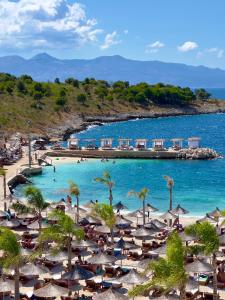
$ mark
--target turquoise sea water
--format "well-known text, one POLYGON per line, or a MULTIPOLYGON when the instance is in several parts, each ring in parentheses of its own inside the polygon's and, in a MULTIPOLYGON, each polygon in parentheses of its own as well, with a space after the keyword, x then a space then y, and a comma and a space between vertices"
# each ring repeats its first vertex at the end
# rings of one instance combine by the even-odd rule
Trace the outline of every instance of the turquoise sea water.
MULTIPOLYGON (((174 191, 174 204, 180 203, 194 215, 202 215, 216 207, 225 208, 225 159, 220 159, 208 161, 189 161, 167 160, 117 160, 114 165, 111 161, 103 163, 97 160, 88 161, 80 164, 72 163, 64 163, 62 158, 56 166, 56 173, 53 173, 52 167, 45 167, 43 175, 32 178, 34 184, 41 188, 46 198, 53 200, 58 200, 67 194, 60 192, 60 190, 67 187, 69 178, 73 180, 79 184, 81 192, 81 202, 85 202, 92 199, 108 200, 108 193, 106 188, 100 184, 92 182, 94 177, 101 176, 104 170, 109 170, 115 183, 114 194, 114 202, 121 200, 128 206, 130 210, 140 208, 140 202, 134 198, 127 197, 127 192, 132 189, 138 190, 147 186, 150 190, 148 201, 164 212, 168 207, 168 192, 163 175, 168 175, 173 177, 175 182, 174 191), (52 181, 54 177, 56 181, 52 181)), ((90 138, 113 137, 115 140, 120 137, 139 138, 164 138, 169 139, 175 137, 180 137, 187 138, 191 136, 198 136, 202 138, 202 145, 206 147, 210 147, 225 155, 225 114, 210 115, 175 117, 141 120, 107 124, 103 126, 91 128, 84 132, 75 135, 81 139, 90 138)), ((16 193, 21 194, 22 187, 19 187, 16 193)))
POLYGON ((212 97, 219 99, 221 99, 225 100, 225 88, 213 88, 209 89, 205 89, 212 95, 212 97))

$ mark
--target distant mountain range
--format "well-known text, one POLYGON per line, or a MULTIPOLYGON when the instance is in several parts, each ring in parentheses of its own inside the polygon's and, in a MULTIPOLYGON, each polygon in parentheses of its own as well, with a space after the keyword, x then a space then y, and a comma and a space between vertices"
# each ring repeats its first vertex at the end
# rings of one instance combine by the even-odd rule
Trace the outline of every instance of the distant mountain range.
POLYGON ((17 76, 24 74, 28 74, 38 81, 53 81, 57 76, 62 81, 69 77, 73 77, 81 80, 87 77, 93 77, 97 79, 103 79, 108 81, 125 80, 131 83, 146 82, 154 84, 159 82, 182 86, 210 88, 225 88, 225 70, 219 69, 214 69, 203 66, 193 66, 175 63, 168 63, 157 61, 142 61, 127 59, 118 55, 112 56, 103 56, 92 59, 67 59, 69 60, 58 59, 45 53, 41 53, 29 59, 25 59, 19 56, 8 56, 0 57, 0 72, 5 72, 13 74, 17 76))

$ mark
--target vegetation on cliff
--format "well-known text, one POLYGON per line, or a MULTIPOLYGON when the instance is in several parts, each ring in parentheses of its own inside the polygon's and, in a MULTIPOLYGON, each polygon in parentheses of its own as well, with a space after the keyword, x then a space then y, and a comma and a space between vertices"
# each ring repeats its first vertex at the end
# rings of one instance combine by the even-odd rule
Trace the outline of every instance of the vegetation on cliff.
POLYGON ((159 83, 155 85, 150 85, 146 83, 141 83, 134 85, 130 85, 129 82, 119 81, 112 83, 102 80, 96 80, 93 78, 87 78, 83 81, 79 81, 73 78, 68 78, 63 83, 57 78, 52 82, 37 82, 27 75, 17 77, 4 73, 0 73, 0 131, 4 130, 13 132, 18 131, 26 132, 30 128, 27 124, 27 120, 32 120, 31 126, 36 132, 40 132, 45 128, 59 124, 61 122, 71 114, 88 115, 103 115, 121 113, 137 112, 141 110, 151 111, 152 107, 171 106, 169 107, 177 106, 182 107, 191 105, 197 101, 197 98, 204 100, 208 99, 210 95, 203 90, 199 90, 194 93, 190 88, 185 88, 159 83))

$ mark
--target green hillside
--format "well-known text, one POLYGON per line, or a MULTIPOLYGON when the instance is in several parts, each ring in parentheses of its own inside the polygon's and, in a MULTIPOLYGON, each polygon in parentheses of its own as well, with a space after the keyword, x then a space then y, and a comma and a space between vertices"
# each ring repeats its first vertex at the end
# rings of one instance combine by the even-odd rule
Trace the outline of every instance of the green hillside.
POLYGON ((13 132, 17 131, 24 132, 28 131, 27 121, 32 120, 30 130, 40 133, 49 126, 53 126, 64 122, 65 118, 68 118, 70 114, 89 115, 102 115, 143 111, 148 111, 153 109, 167 106, 171 107, 196 105, 199 99, 206 99, 210 96, 203 90, 199 90, 194 93, 188 88, 182 88, 164 84, 150 85, 143 83, 130 86, 128 82, 118 81, 112 84, 102 80, 96 80, 91 78, 87 78, 83 81, 79 81, 73 78, 68 78, 63 84, 56 78, 55 82, 36 82, 29 76, 25 75, 17 78, 9 74, 0 73, 0 131, 13 132))

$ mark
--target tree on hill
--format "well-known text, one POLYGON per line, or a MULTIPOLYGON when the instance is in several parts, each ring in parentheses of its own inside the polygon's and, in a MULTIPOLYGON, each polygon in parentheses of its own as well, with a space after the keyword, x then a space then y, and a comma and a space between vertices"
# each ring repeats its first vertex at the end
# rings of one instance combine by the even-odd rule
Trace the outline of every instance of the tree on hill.
POLYGON ((73 86, 77 88, 79 88, 79 81, 78 80, 71 77, 69 79, 68 77, 65 81, 65 83, 73 86))
POLYGON ((86 102, 87 98, 86 94, 82 93, 81 93, 77 95, 77 101, 82 104, 84 104, 86 102))
POLYGON ((208 100, 211 96, 210 92, 209 94, 205 89, 196 89, 195 92, 196 98, 199 100, 208 100))

